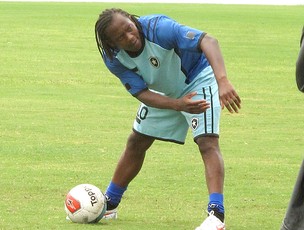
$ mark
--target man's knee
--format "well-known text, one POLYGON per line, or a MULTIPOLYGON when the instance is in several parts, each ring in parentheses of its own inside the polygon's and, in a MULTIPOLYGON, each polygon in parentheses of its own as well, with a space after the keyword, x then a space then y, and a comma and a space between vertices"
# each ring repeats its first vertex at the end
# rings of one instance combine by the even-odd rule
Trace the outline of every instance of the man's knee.
POLYGON ((198 146, 202 156, 204 155, 215 154, 219 154, 220 152, 219 146, 218 137, 209 136, 205 136, 203 137, 199 137, 196 141, 196 142, 198 146))
POLYGON ((141 134, 133 131, 130 135, 127 142, 127 149, 131 150, 135 152, 144 152, 151 146, 154 141, 154 138, 144 135, 141 134))

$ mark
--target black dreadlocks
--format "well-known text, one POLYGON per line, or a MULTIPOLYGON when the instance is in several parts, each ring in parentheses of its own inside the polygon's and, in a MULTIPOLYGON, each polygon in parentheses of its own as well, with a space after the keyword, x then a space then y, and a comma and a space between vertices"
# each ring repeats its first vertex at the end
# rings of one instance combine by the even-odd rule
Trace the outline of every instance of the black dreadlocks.
POLYGON ((113 15, 118 14, 120 14, 129 18, 130 18, 130 20, 134 22, 140 33, 142 33, 142 29, 140 24, 137 19, 139 17, 135 15, 132 15, 121 9, 115 8, 110 8, 112 9, 107 9, 102 12, 99 16, 98 20, 95 24, 95 36, 97 44, 98 49, 103 59, 104 59, 105 55, 111 59, 112 60, 114 55, 115 47, 110 47, 109 42, 110 38, 108 38, 105 32, 105 31, 111 23, 112 21, 113 15))

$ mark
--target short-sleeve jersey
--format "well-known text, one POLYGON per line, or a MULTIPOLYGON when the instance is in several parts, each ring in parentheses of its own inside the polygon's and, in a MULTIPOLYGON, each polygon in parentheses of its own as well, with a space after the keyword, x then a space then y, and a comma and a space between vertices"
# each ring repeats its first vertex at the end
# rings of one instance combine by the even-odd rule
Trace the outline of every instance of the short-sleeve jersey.
POLYGON ((200 43, 203 38, 205 33, 196 29, 180 24, 166 16, 162 15, 150 15, 141 17, 138 19, 141 25, 144 39, 144 47, 141 53, 135 57, 131 57, 123 50, 117 50, 112 61, 106 57, 104 59, 106 65, 111 72, 119 78, 122 83, 131 94, 135 96, 144 90, 148 89, 159 92, 171 98, 177 98, 181 96, 184 89, 201 71, 210 66, 205 56, 200 49, 200 43))

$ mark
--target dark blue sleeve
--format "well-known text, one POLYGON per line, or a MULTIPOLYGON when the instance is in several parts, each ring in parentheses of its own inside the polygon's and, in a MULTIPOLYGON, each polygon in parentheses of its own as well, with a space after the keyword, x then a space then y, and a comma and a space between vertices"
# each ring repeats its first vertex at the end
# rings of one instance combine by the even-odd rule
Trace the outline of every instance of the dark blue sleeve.
POLYGON ((159 16, 151 18, 147 17, 142 19, 142 23, 146 30, 146 34, 149 40, 154 42, 167 49, 176 49, 193 52, 201 52, 199 46, 201 39, 205 34, 204 32, 178 23, 172 19, 166 16, 162 15, 157 15, 159 16), (150 22, 148 23, 145 26, 145 22, 150 22))
POLYGON ((105 58, 105 63, 107 67, 115 76, 119 78, 121 82, 125 87, 128 91, 128 92, 134 96, 146 89, 147 89, 147 86, 141 76, 134 72, 134 70, 131 70, 127 68, 120 63, 118 59, 115 58, 112 60, 105 58))

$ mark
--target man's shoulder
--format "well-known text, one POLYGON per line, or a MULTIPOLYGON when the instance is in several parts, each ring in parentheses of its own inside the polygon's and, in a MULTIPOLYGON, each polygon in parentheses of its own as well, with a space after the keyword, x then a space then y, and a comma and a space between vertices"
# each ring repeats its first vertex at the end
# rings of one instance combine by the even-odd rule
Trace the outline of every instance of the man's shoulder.
POLYGON ((167 16, 162 14, 150 14, 152 15, 148 15, 142 16, 138 19, 142 26, 149 26, 153 25, 155 26, 160 24, 158 23, 163 23, 166 19, 170 20, 172 19, 167 16))
POLYGON ((163 14, 151 14, 149 15, 144 15, 139 17, 139 21, 152 20, 154 19, 163 17, 167 18, 169 17, 163 14))
POLYGON ((152 15, 149 15, 143 16, 139 18, 139 21, 142 27, 142 31, 146 38, 150 41, 152 41, 158 43, 162 43, 164 39, 169 39, 168 35, 169 36, 173 35, 172 34, 168 32, 171 31, 174 27, 174 20, 167 16, 162 14, 156 14, 152 15))

